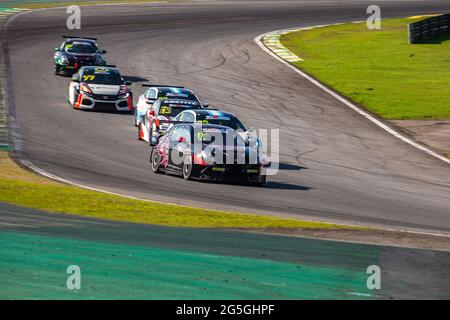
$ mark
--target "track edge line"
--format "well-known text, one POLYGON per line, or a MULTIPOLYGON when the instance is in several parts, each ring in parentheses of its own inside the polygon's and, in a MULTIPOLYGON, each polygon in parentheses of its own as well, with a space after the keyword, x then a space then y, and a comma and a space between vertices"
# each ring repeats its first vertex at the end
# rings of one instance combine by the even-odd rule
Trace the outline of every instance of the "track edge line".
MULTIPOLYGON (((292 32, 317 28, 335 25, 345 24, 343 23, 332 23, 334 24, 322 25, 318 25, 309 27, 291 28, 272 31, 257 36, 253 39, 261 49, 280 62, 318 87, 332 96, 376 125, 393 136, 414 147, 450 165, 450 160, 425 146, 416 142, 390 127, 385 123, 346 99, 312 77, 290 63, 277 54, 264 44, 264 38, 268 36, 280 36, 292 32)), ((347 22, 350 23, 360 23, 360 21, 347 22)), ((296 54, 291 52, 292 56, 296 54)), ((286 51, 290 51, 286 47, 286 51)))

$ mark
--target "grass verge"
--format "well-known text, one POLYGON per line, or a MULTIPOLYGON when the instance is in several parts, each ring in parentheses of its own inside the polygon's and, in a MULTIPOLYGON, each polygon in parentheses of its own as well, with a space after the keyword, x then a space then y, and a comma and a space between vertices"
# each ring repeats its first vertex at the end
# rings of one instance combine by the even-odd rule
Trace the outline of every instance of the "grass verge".
POLYGON ((123 197, 88 190, 63 184, 37 175, 22 168, 10 159, 7 152, 0 150, 0 202, 8 203, 26 207, 58 213, 65 213, 112 220, 182 227, 243 228, 272 228, 331 229, 361 229, 359 228, 342 226, 326 223, 305 221, 247 214, 211 210, 130 199, 123 197))
POLYGON ((282 36, 281 41, 284 46, 304 60, 294 64, 367 109, 387 119, 444 119, 450 117, 450 93, 448 89, 450 81, 450 61, 448 53, 450 52, 450 37, 446 36, 421 44, 408 44, 407 31, 407 24, 421 19, 414 19, 394 19, 382 20, 382 30, 368 30, 365 23, 339 25, 300 31, 282 36))

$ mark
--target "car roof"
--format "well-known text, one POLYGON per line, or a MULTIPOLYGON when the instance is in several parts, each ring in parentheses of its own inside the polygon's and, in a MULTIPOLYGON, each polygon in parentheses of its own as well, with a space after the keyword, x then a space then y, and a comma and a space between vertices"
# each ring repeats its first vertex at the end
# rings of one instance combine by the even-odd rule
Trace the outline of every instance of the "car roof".
POLYGON ((157 100, 160 100, 162 104, 163 103, 175 104, 179 103, 181 104, 190 105, 199 104, 199 102, 192 100, 176 97, 170 98, 164 97, 157 100))

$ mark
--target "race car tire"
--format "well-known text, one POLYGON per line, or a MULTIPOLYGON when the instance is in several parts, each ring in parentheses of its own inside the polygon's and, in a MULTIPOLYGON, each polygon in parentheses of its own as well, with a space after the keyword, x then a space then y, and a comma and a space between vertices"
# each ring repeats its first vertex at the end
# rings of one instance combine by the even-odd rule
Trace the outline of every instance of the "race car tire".
POLYGON ((153 123, 152 125, 149 129, 149 134, 148 132, 149 140, 149 145, 152 146, 153 146, 152 142, 153 132, 153 123))
POLYGON ((133 120, 134 126, 138 126, 137 117, 137 107, 134 108, 133 120))
POLYGON ((188 180, 190 180, 192 175, 193 167, 192 161, 190 157, 185 157, 185 158, 183 161, 182 169, 182 173, 183 179, 188 180))
POLYGON ((59 76, 60 74, 61 76, 61 67, 57 65, 55 65, 55 75, 59 76))
POLYGON ((267 177, 268 176, 265 175, 261 176, 259 181, 255 182, 252 183, 253 186, 257 186, 259 187, 264 185, 264 183, 265 185, 267 181, 267 177))
POLYGON ((158 152, 157 153, 156 148, 152 148, 151 155, 151 167, 153 172, 155 173, 159 173, 161 172, 160 167, 160 156, 158 152))

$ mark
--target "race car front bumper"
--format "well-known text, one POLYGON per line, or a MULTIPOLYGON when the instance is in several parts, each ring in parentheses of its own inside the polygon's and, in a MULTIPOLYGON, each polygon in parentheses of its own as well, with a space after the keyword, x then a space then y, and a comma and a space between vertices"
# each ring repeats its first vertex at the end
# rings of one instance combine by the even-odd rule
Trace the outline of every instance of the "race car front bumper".
POLYGON ((55 63, 55 67, 57 72, 67 74, 72 74, 76 72, 77 70, 83 66, 100 66, 106 64, 104 63, 95 63, 95 61, 90 60, 88 61, 83 61, 71 62, 67 64, 63 64, 56 62, 55 63))
POLYGON ((80 109, 93 110, 91 109, 109 111, 115 110, 118 111, 133 111, 133 108, 131 98, 129 94, 124 95, 123 97, 115 96, 80 93, 77 100, 75 104, 75 108, 80 109))
POLYGON ((203 180, 221 181, 238 182, 256 183, 264 181, 264 176, 261 175, 261 167, 258 165, 243 165, 235 164, 233 165, 212 165, 206 166, 194 165, 194 175, 203 180))
POLYGON ((66 73, 67 74, 71 73, 75 73, 78 69, 85 65, 95 65, 91 63, 89 64, 75 63, 73 64, 66 64, 68 65, 60 64, 55 64, 57 71, 66 73))

